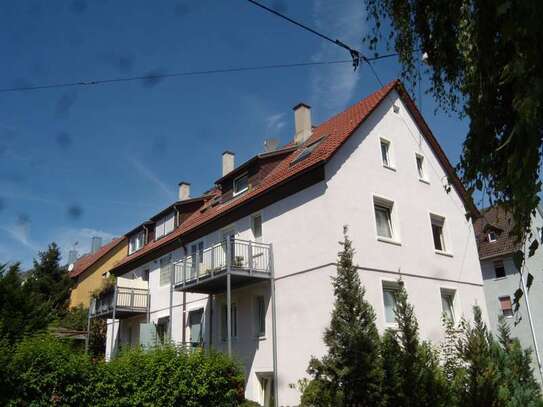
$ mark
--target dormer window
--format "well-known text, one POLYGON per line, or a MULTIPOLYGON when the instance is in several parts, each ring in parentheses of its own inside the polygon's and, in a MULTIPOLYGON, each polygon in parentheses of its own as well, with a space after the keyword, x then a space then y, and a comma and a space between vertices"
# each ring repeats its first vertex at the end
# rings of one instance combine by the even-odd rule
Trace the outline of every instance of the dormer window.
POLYGON ((241 194, 248 190, 249 183, 248 180, 248 174, 246 173, 234 179, 233 184, 233 192, 234 196, 241 194))
POLYGON ((143 230, 130 237, 129 244, 129 255, 141 249, 144 245, 145 236, 145 232, 143 230))
POLYGON ((162 218, 156 222, 155 231, 155 241, 162 237, 170 233, 174 230, 175 220, 174 212, 162 218))
POLYGON ((496 233, 493 231, 492 231, 488 233, 488 241, 492 243, 492 242, 496 242, 496 233))

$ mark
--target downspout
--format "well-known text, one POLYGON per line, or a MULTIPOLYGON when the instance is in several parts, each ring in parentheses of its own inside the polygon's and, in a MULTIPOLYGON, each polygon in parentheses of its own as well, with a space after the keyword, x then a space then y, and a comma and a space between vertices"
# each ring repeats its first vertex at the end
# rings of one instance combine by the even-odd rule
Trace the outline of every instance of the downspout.
MULTIPOLYGON (((183 304, 182 309, 182 341, 184 347, 186 344, 186 291, 183 291, 183 296, 182 300, 183 304)), ((184 258, 187 254, 186 246, 185 244, 182 244, 184 258)))

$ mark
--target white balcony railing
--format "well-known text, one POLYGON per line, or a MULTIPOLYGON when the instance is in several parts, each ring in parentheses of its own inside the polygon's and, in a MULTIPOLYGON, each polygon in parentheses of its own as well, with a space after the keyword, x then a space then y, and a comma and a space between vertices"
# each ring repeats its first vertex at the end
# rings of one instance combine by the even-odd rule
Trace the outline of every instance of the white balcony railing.
POLYGON ((90 306, 90 312, 92 316, 103 315, 112 312, 115 307, 118 311, 146 312, 148 304, 148 299, 149 293, 147 289, 124 287, 117 287, 117 289, 109 292, 93 299, 90 306))
POLYGON ((257 273, 271 274, 271 265, 270 261, 271 251, 271 245, 262 243, 237 239, 230 239, 209 247, 204 250, 185 257, 174 264, 174 285, 181 285, 196 281, 204 278, 211 277, 224 271, 229 270, 246 271, 248 274, 257 273))

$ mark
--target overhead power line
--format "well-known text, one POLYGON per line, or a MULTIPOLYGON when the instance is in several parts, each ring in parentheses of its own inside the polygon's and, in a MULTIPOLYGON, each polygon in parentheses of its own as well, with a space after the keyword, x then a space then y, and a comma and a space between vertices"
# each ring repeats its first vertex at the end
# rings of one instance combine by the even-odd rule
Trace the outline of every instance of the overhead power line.
POLYGON ((269 12, 311 33, 321 38, 347 50, 350 53, 354 70, 356 70, 360 64, 360 60, 362 60, 368 64, 373 74, 381 86, 383 86, 383 84, 373 67, 370 59, 365 56, 361 51, 351 47, 338 39, 334 39, 320 32, 273 9, 255 0, 247 0, 248 2, 269 12))
MULTIPOLYGON (((72 82, 55 83, 38 85, 4 88, 0 88, 0 93, 40 90, 47 89, 90 86, 111 84, 124 82, 148 80, 156 80, 180 77, 229 73, 292 68, 301 67, 331 65, 351 63, 351 60, 333 60, 331 61, 323 61, 283 64, 253 66, 241 67, 221 68, 205 70, 180 72, 159 74, 154 74, 93 80, 83 80, 72 82)), ((371 58, 370 60, 378 60, 395 56, 398 54, 394 53, 371 58)))

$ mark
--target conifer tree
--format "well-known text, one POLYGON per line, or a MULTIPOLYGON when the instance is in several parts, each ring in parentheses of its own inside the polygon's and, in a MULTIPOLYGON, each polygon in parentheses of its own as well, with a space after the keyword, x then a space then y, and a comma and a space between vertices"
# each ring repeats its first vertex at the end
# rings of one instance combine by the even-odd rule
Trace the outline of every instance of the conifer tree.
POLYGON ((332 405, 355 406, 379 406, 383 404, 382 386, 383 380, 382 359, 380 353, 380 339, 375 323, 375 314, 371 306, 364 298, 364 290, 361 285, 357 269, 353 264, 354 249, 347 235, 347 230, 345 226, 342 249, 338 254, 337 276, 333 278, 332 284, 334 289, 335 301, 330 326, 325 330, 324 341, 329 351, 320 361, 312 358, 308 371, 319 384, 311 384, 307 386, 314 391, 319 390, 325 393, 326 398, 332 401, 332 405))
POLYGON ((385 377, 392 379, 393 386, 387 392, 389 399, 388 406, 443 406, 448 405, 448 389, 443 371, 439 364, 439 360, 437 352, 429 343, 420 341, 418 324, 413 307, 408 301, 408 295, 402 281, 398 281, 400 289, 395 293, 396 304, 395 313, 397 325, 397 330, 388 330, 384 338, 384 350, 396 352, 392 355, 383 355, 384 360, 395 359, 389 363, 385 362, 385 369, 393 369, 392 373, 385 370, 385 377), (398 379, 394 384, 394 377, 398 379))
POLYGON ((38 260, 34 260, 33 268, 30 272, 24 286, 27 291, 41 297, 43 302, 49 302, 54 311, 61 316, 64 314, 68 306, 72 282, 65 267, 60 266, 61 257, 59 248, 55 243, 51 243, 46 251, 40 252, 38 256, 38 260))

